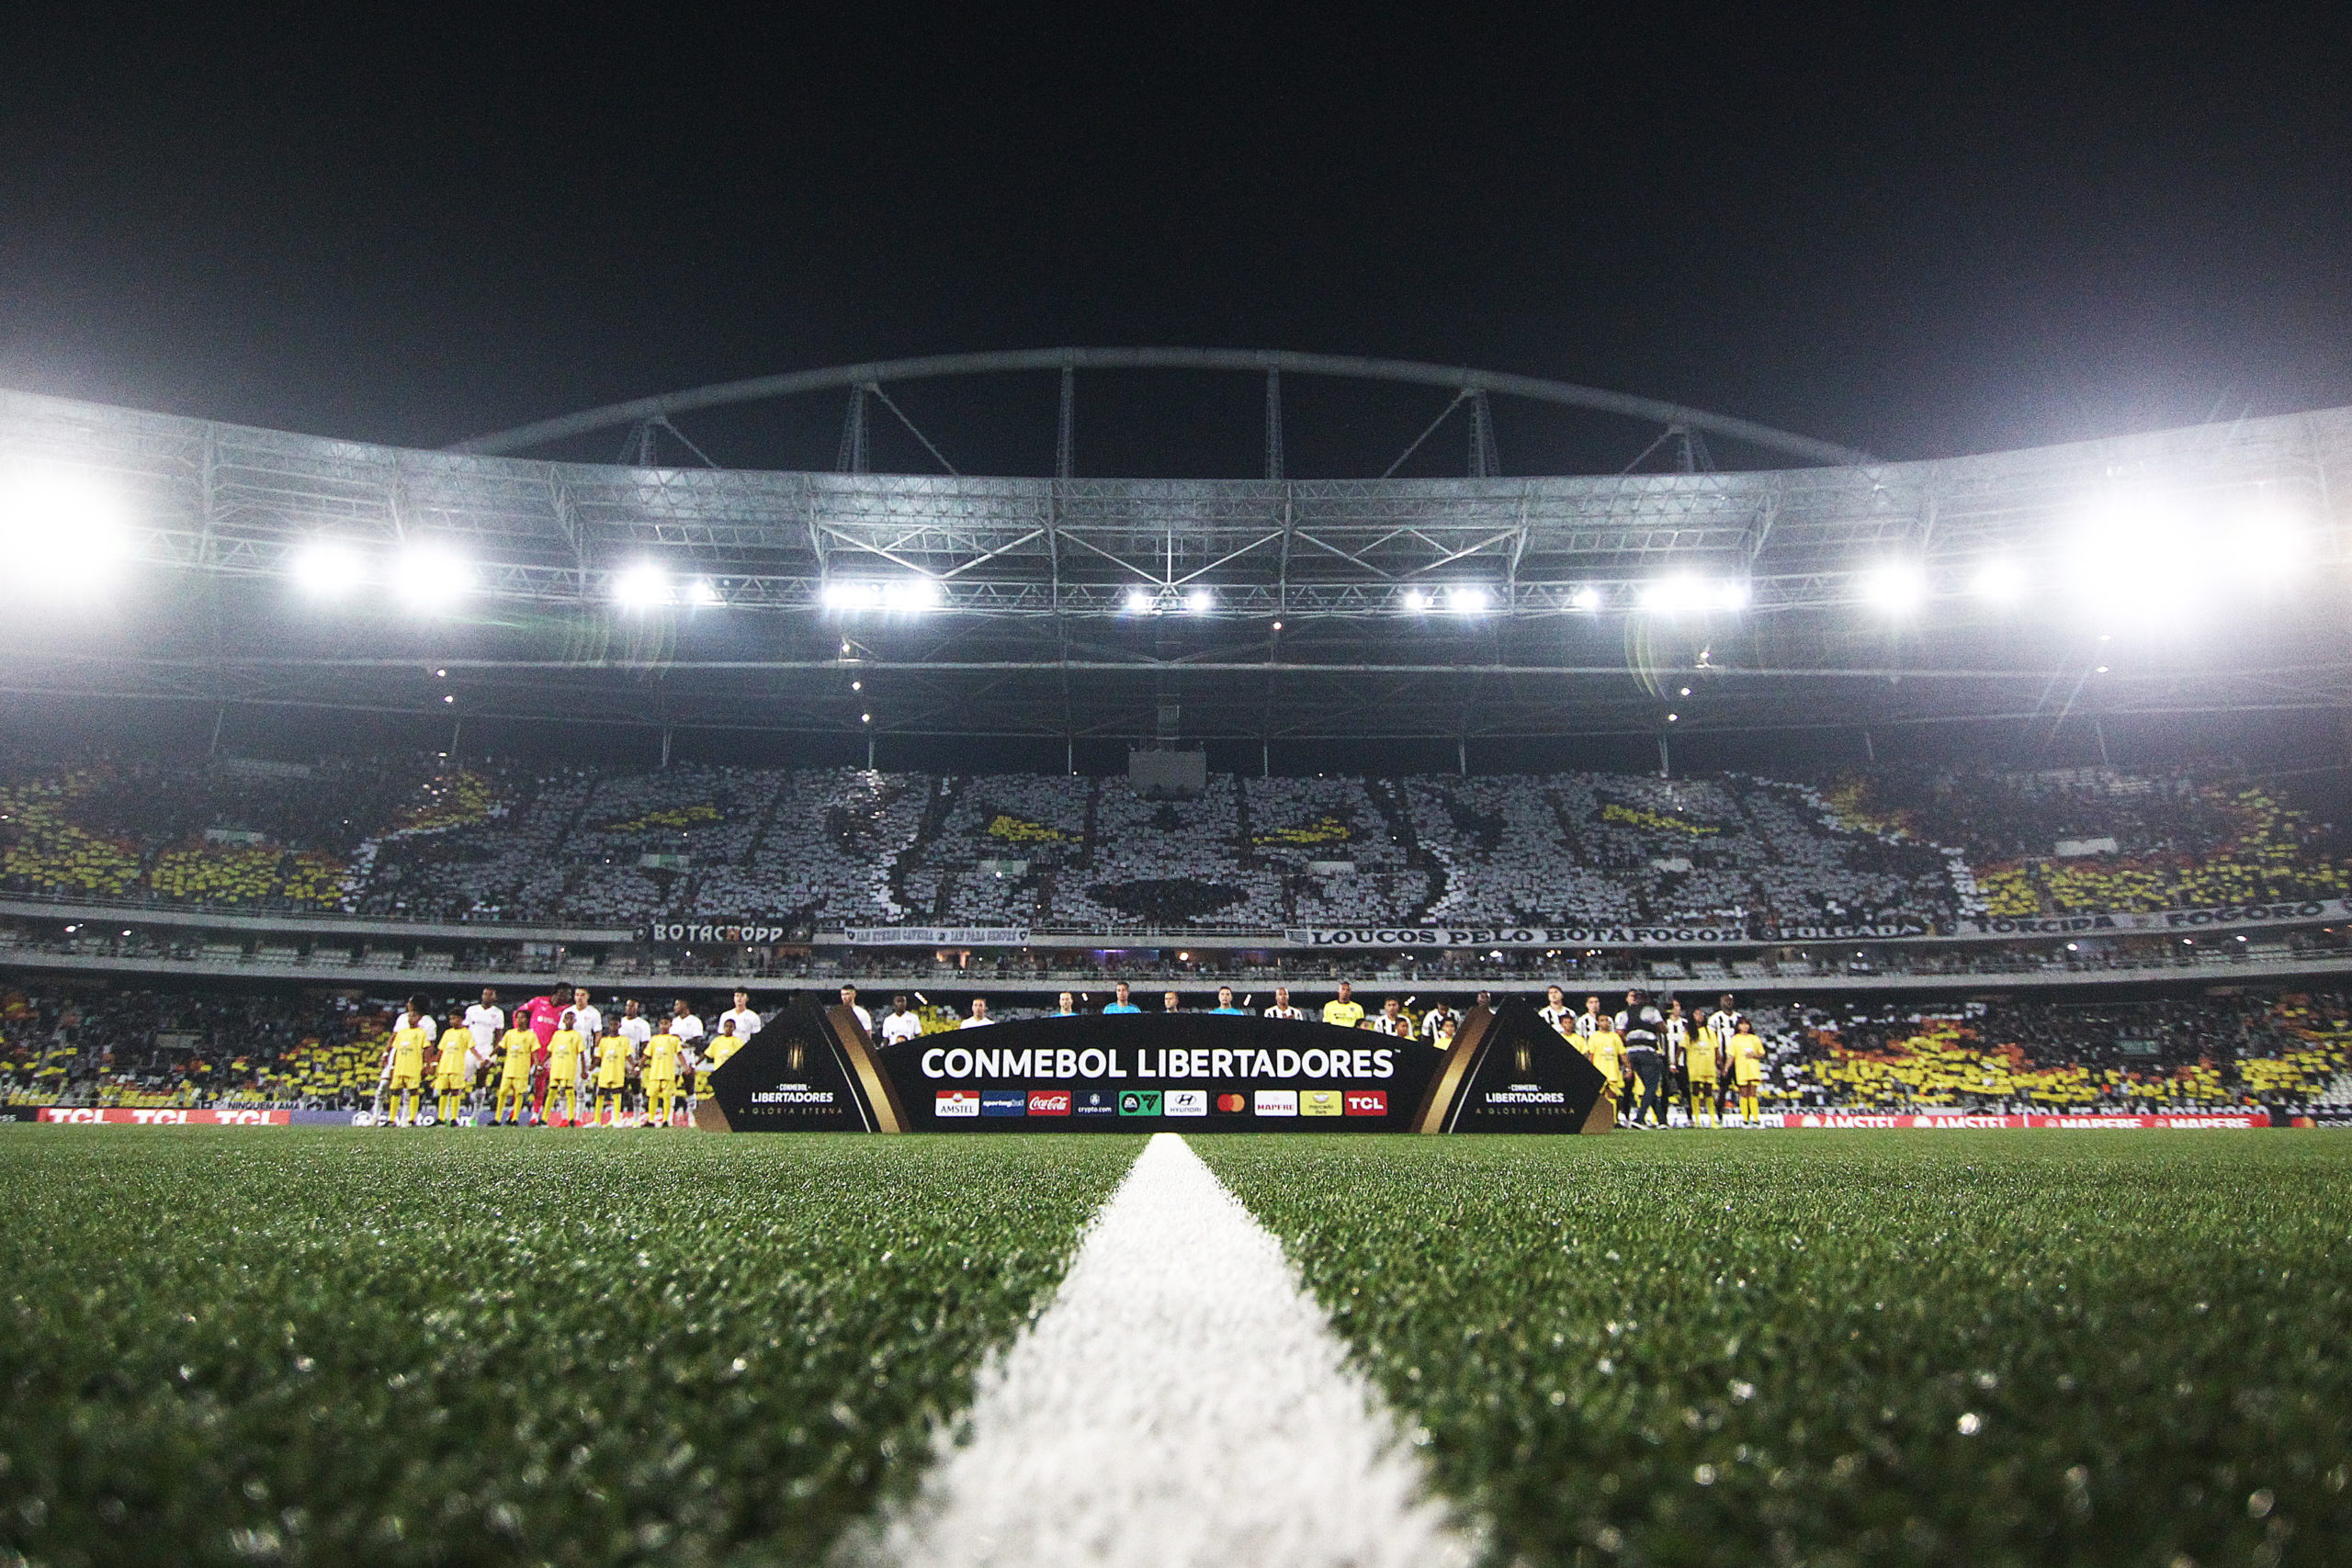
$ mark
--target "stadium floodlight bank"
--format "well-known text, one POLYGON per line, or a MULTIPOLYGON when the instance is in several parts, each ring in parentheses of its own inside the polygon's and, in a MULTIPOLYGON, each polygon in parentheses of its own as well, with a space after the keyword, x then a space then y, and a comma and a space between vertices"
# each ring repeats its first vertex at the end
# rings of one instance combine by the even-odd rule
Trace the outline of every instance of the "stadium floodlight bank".
MULTIPOLYGON (((742 470, 404 450, 6 392, 0 395, 0 529, 42 602, 84 604, 103 638, 34 614, 10 635, 6 687, 14 693, 508 718, 561 713, 667 730, 719 728, 851 736, 1170 739, 1289 743, 1346 736, 1440 739, 1922 723, 2041 714, 2058 690, 2071 716, 2337 709, 2352 699, 2352 667, 2333 630, 2352 463, 2352 411, 2335 410, 1977 457, 1894 463, 1749 425, 1749 437, 1818 466, 1755 470, 1532 476, 1181 479, 742 470), (2230 594, 2229 637, 2204 636, 2199 604, 2230 594)), ((1153 350, 1196 368, 1388 374, 1394 365, 1153 350)), ((1731 433, 1737 421, 1595 393, 1580 405, 1731 433)), ((767 392, 934 373, 922 362, 769 379, 767 392)), ((1433 383, 1468 396, 1548 397, 1525 378, 1447 369, 1433 383)))

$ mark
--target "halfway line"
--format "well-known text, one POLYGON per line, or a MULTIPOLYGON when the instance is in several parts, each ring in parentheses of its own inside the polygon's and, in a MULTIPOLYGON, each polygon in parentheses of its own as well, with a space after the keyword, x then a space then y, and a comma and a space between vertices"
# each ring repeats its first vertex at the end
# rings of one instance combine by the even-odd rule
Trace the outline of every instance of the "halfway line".
POLYGON ((847 1555, 924 1568, 936 1564, 1279 1564, 1322 1568, 1468 1563, 1476 1551, 1426 1494, 1420 1463, 1289 1267, 1277 1239, 1254 1220, 1179 1135, 1157 1134, 1092 1224, 1051 1305, 981 1376, 966 1443, 944 1450, 916 1500, 850 1545, 847 1555))

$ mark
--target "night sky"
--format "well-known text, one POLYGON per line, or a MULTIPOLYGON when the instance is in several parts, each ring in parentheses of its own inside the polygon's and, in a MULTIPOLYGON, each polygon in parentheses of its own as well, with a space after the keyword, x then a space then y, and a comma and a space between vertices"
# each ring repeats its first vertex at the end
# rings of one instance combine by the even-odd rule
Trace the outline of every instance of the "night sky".
MULTIPOLYGON (((1121 13, 831 6, 712 19, 548 7, 359 21, 373 7, 189 8, 167 26, 133 8, 79 7, 14 25, 0 80, 0 385, 417 446, 703 381, 880 356, 1059 344, 1216 344, 1408 356, 1571 378, 1750 417, 1898 457, 1944 455, 2352 401, 2352 71, 2345 21, 2228 8, 1909 7, 1809 14, 1549 6, 1543 14, 1367 27, 1368 6, 1306 15, 1183 9, 1148 28, 1121 13)), ((1257 388, 1144 379, 1084 393, 1080 471, 1250 474, 1258 465, 1257 388)), ((1051 463, 1051 383, 910 388, 905 403, 966 469, 1041 472, 1051 463)), ((1377 472, 1443 395, 1297 391, 1293 472, 1377 472)), ((841 407, 755 410, 686 426, 722 462, 831 466, 841 407)), ((1653 433, 1505 406, 1505 471, 1622 466, 1653 433)))

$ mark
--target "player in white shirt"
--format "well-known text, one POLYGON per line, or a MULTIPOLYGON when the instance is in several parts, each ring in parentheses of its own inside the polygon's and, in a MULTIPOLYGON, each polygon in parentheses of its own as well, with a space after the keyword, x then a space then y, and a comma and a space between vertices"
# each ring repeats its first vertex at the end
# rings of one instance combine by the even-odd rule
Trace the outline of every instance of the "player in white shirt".
POLYGON ((1600 997, 1588 996, 1584 1011, 1577 1016, 1573 1021, 1572 1032, 1575 1037, 1589 1037, 1600 1031, 1604 1018, 1600 1010, 1600 997))
POLYGON ((1539 1016, 1548 1027, 1564 1035, 1569 1032, 1569 1021, 1573 1015, 1566 1002, 1563 987, 1555 984, 1547 988, 1546 1005, 1539 1010, 1539 1016))
POLYGON ((575 988, 572 997, 574 1021, 572 1027, 593 1044, 604 1036, 604 1022, 601 1011, 593 1005, 589 989, 583 987, 575 988))
POLYGON ((749 1007, 750 993, 745 989, 738 987, 733 994, 734 1007, 720 1016, 720 1023, 732 1023, 734 1035, 741 1041, 749 1041, 762 1027, 762 1017, 749 1007))
POLYGON ((691 1010, 687 1001, 683 998, 673 1000, 673 1015, 666 1022, 667 1031, 682 1042, 681 1072, 689 1087, 686 1097, 687 1120, 692 1124, 699 1097, 695 1078, 685 1075, 699 1073, 706 1031, 703 1021, 691 1010))
POLYGON ((467 1007, 461 1020, 474 1039, 468 1055, 473 1089, 469 1098, 469 1109, 479 1125, 488 1086, 488 1070, 497 1055, 498 1043, 504 1031, 505 1011, 497 1005, 497 992, 492 987, 483 987, 479 1003, 467 1007))
POLYGON ((1263 1017, 1294 1021, 1304 1021, 1308 1017, 1305 1010, 1291 1004, 1288 987, 1278 986, 1275 990, 1273 1005, 1263 1010, 1263 1017))
POLYGON ((650 1021, 641 1015, 639 1003, 634 999, 628 999, 624 1005, 624 1013, 616 1027, 618 1032, 631 1043, 633 1050, 640 1054, 654 1032, 650 1021))
POLYGON ((856 987, 844 984, 840 989, 840 1005, 851 1009, 870 1038, 873 1036, 874 1021, 869 1011, 858 1004, 856 987))
POLYGON ((988 1003, 985 998, 974 998, 971 1006, 971 1015, 959 1024, 959 1028, 967 1029, 992 1025, 996 1021, 989 1016, 988 1003))
POLYGON ((921 1018, 909 1010, 907 996, 893 996, 891 1010, 884 1015, 880 1024, 879 1040, 884 1046, 899 1044, 920 1037, 923 1031, 921 1018))

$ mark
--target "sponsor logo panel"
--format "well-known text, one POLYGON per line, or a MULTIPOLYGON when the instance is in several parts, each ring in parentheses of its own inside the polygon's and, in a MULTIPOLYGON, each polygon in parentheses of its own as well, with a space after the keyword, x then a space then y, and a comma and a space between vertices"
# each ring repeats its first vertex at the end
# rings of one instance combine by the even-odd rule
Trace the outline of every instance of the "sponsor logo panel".
POLYGON ((1258 1089, 1254 1096, 1254 1114, 1265 1117, 1296 1117, 1299 1113, 1298 1092, 1294 1089, 1258 1089))
POLYGON ((980 1092, 980 1115, 987 1117, 1019 1117, 1027 1115, 1027 1093, 1021 1089, 985 1089, 980 1092))
POLYGON ((1326 1116, 1336 1117, 1343 1115, 1342 1091, 1336 1089, 1306 1089, 1299 1091, 1299 1114, 1307 1117, 1326 1116))
POLYGON ((1068 1089, 1035 1089, 1028 1092, 1026 1112, 1033 1116, 1067 1116, 1072 1113, 1073 1093, 1068 1089))
POLYGON ((1167 1116, 1203 1117, 1208 1115, 1208 1091, 1204 1089, 1174 1089, 1165 1091, 1164 1111, 1167 1116))
POLYGON ((1384 1090, 1342 1090, 1344 1114, 1351 1116, 1374 1116, 1385 1117, 1387 1113, 1387 1095, 1384 1090))
POLYGON ((1216 1108, 1219 1113, 1235 1114, 1243 1112, 1248 1108, 1248 1101, 1245 1096, 1236 1092, 1225 1092, 1217 1095, 1216 1108))
POLYGON ((935 1115, 942 1118, 978 1118, 980 1114, 980 1094, 974 1090, 942 1090, 935 1092, 935 1115))
POLYGON ((1108 1089, 1080 1089, 1076 1091, 1073 1113, 1080 1116, 1093 1115, 1113 1115, 1118 1111, 1118 1092, 1108 1089))
POLYGON ((1159 1116, 1162 1114, 1163 1091, 1131 1089, 1119 1092, 1118 1113, 1123 1117, 1159 1116))

